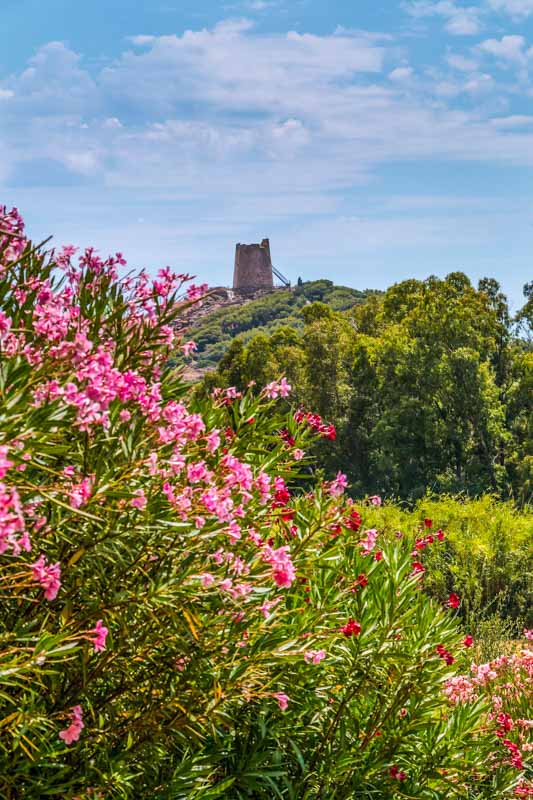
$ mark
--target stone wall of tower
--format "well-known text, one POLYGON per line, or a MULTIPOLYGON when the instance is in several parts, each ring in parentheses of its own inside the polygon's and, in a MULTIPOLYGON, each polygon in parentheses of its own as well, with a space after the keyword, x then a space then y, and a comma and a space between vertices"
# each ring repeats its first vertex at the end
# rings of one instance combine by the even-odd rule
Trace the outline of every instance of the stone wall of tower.
POLYGON ((268 289, 274 286, 269 243, 269 239, 265 239, 259 244, 236 244, 233 288, 237 290, 248 290, 260 288, 268 289))

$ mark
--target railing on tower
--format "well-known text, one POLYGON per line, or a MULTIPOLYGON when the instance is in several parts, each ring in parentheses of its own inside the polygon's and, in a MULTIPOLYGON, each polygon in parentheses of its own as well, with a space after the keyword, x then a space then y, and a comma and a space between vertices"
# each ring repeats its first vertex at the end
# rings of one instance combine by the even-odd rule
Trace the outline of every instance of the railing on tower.
POLYGON ((272 265, 272 271, 275 276, 280 281, 281 281, 284 286, 288 288, 291 286, 290 281, 278 270, 272 265))

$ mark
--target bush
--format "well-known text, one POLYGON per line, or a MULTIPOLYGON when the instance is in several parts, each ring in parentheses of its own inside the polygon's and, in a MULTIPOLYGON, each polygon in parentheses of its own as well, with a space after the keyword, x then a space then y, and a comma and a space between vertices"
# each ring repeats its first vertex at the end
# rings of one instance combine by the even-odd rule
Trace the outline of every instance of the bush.
MULTIPOLYGON (((511 791, 523 772, 504 763, 485 775, 494 740, 484 734, 484 701, 450 706, 442 690, 455 675, 454 658, 464 650, 463 637, 448 610, 424 594, 410 539, 360 528, 367 522, 343 495, 344 476, 302 491, 304 450, 321 429, 315 417, 278 416, 272 406, 290 390, 283 378, 256 396, 220 390, 201 404, 186 400, 179 369, 169 367, 169 354, 177 349, 173 326, 185 307, 202 294, 196 286, 179 296, 185 278, 163 270, 153 282, 144 274, 119 280, 120 254, 103 262, 89 249, 74 264, 72 247, 48 255, 25 239, 21 219, 13 212, 0 218, 0 402, 0 568, 0 796, 7 798, 240 798, 465 797, 481 776, 492 797, 511 791)), ((193 345, 181 343, 185 356, 193 345)))
POLYGON ((370 522, 372 526, 392 530, 418 529, 418 538, 423 538, 424 534, 441 529, 445 532, 445 546, 439 549, 429 548, 422 552, 427 572, 425 587, 434 597, 443 599, 452 591, 462 596, 461 613, 468 629, 477 638, 484 632, 488 635, 487 626, 499 625, 498 620, 504 620, 501 639, 517 636, 523 627, 533 628, 531 600, 533 585, 533 550, 531 532, 533 528, 533 513, 527 507, 518 511, 511 502, 502 502, 491 496, 485 496, 475 500, 442 496, 437 498, 427 497, 417 503, 412 511, 391 503, 372 509, 370 522), (432 530, 425 529, 424 520, 432 520, 432 530))

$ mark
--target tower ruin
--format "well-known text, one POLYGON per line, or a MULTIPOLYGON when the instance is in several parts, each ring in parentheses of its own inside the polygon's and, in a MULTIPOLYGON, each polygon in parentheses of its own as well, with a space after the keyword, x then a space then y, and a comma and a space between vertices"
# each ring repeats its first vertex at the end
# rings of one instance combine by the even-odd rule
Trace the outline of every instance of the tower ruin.
POLYGON ((261 244, 252 244, 248 245, 239 243, 236 245, 233 284, 233 290, 274 289, 273 270, 270 252, 269 239, 263 239, 261 244))

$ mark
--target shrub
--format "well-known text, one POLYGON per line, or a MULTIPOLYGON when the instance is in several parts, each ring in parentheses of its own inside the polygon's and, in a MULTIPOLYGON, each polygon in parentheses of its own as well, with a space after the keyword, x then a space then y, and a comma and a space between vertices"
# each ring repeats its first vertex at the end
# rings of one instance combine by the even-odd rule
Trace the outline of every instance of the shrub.
MULTIPOLYGON (((0 795, 6 798, 241 798, 464 797, 483 770, 495 744, 484 733, 483 701, 450 707, 442 689, 455 673, 453 661, 465 644, 450 611, 421 592, 421 572, 411 556, 411 540, 366 529, 359 512, 343 495, 345 476, 302 490, 304 451, 315 435, 332 436, 332 430, 310 415, 278 416, 273 406, 290 388, 284 379, 272 382, 257 396, 219 390, 199 405, 187 400, 179 369, 169 366, 169 353, 176 349, 174 324, 185 307, 203 293, 194 285, 180 295, 186 277, 162 270, 153 282, 144 274, 119 279, 120 253, 104 261, 87 249, 75 264, 73 247, 47 254, 25 239, 22 222, 15 212, 1 214, 0 271, 0 496, 0 795)), ((492 789, 505 793, 521 775, 503 765, 489 778, 492 789)), ((187 341, 180 345, 185 357, 194 347, 187 341)))
POLYGON ((531 532, 533 528, 533 513, 527 507, 519 511, 509 502, 502 502, 488 495, 475 500, 442 496, 435 498, 427 497, 417 503, 412 512, 394 503, 372 508, 370 522, 371 526, 394 530, 418 529, 417 537, 424 537, 424 520, 431 520, 433 534, 438 529, 445 531, 445 545, 437 550, 429 548, 424 551, 427 570, 426 590, 441 600, 453 591, 462 597, 461 614, 469 631, 478 638, 484 633, 492 639, 515 637, 525 627, 533 627, 531 600, 533 585, 533 552, 531 532), (501 627, 501 637, 497 635, 496 627, 501 627))

